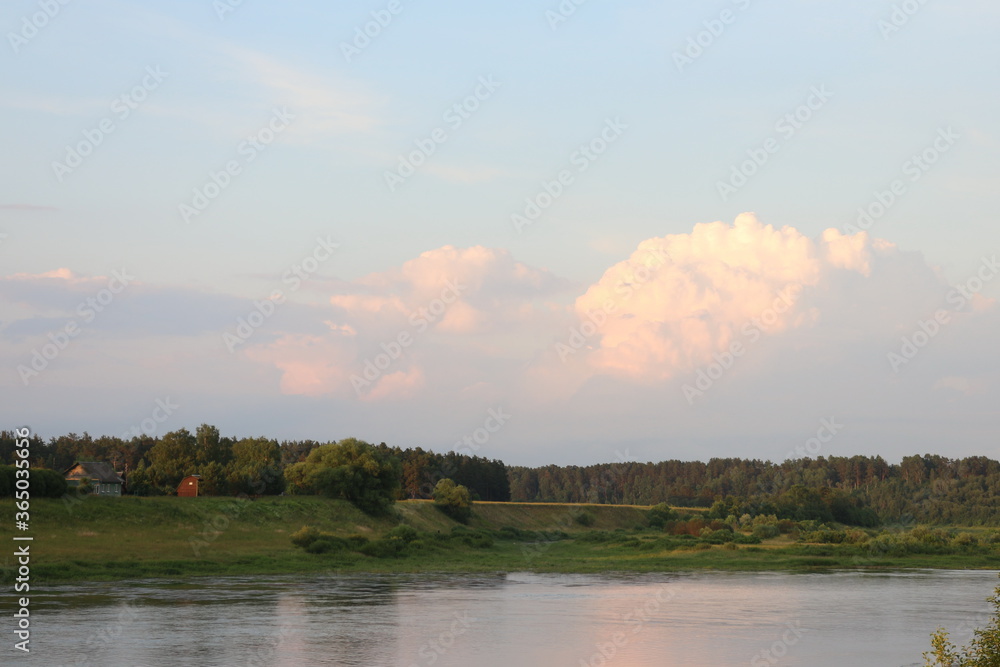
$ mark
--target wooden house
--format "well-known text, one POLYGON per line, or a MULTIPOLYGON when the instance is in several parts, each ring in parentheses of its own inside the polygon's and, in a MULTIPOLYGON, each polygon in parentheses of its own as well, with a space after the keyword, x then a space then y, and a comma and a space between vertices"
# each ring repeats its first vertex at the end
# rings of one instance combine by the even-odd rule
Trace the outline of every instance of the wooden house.
POLYGON ((109 496, 121 496, 124 480, 114 470, 110 463, 102 462, 81 462, 76 463, 70 469, 65 472, 65 478, 69 487, 77 487, 85 480, 89 480, 94 495, 109 496))
POLYGON ((200 479, 200 475, 191 475, 182 479, 177 489, 177 497, 198 497, 198 484, 200 479))

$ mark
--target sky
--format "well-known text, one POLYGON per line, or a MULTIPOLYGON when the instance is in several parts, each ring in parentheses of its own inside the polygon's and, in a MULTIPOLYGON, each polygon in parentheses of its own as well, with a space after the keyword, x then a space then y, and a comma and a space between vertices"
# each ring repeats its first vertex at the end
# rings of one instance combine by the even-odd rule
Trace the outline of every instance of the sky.
POLYGON ((478 3, 165 0, 10 0, 0 11, 0 385, 0 413, 9 428, 26 425, 44 438, 68 433, 157 435, 210 422, 227 435, 330 441, 347 437, 440 451, 454 449, 519 465, 851 455, 999 456, 995 395, 1000 388, 998 175, 1000 7, 985 0, 732 0, 678 3, 584 0, 478 3))

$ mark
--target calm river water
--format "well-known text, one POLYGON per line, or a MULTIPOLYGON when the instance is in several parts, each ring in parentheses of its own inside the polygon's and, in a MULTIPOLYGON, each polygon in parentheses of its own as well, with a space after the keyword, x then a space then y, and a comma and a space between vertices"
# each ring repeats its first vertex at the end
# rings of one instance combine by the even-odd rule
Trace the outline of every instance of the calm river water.
POLYGON ((991 609, 985 600, 997 582, 996 571, 925 571, 901 573, 750 574, 744 573, 695 573, 676 575, 418 575, 226 578, 179 584, 160 580, 51 587, 32 597, 32 654, 13 658, 9 643, 3 647, 2 664, 131 667, 245 667, 319 665, 371 667, 576 667, 719 666, 890 667, 919 665, 931 631, 945 625, 962 644, 968 642, 971 627, 983 625, 991 609))

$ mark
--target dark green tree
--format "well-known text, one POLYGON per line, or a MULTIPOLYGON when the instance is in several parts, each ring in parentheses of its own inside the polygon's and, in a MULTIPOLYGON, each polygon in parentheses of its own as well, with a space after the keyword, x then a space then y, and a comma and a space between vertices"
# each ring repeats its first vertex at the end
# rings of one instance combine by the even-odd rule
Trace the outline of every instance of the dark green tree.
POLYGON ((446 478, 439 481, 436 485, 433 492, 434 503, 437 508, 455 520, 465 524, 472 516, 472 500, 468 488, 462 485, 455 484, 453 480, 446 478))
POLYGON ((285 478, 295 491, 309 493, 320 493, 331 497, 346 499, 367 513, 376 514, 387 512, 395 498, 400 485, 402 471, 400 463, 396 458, 381 452, 371 444, 354 438, 349 438, 336 443, 323 445, 310 452, 305 461, 288 467, 285 472, 285 478))

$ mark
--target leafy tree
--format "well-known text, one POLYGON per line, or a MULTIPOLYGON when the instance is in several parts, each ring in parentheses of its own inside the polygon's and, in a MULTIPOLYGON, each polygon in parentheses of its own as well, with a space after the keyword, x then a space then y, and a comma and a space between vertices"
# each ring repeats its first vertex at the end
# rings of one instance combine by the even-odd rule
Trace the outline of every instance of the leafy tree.
POLYGON ((923 654, 926 667, 1000 667, 1000 586, 997 586, 989 600, 994 609, 994 615, 985 628, 978 628, 973 631, 973 638, 968 647, 960 648, 952 644, 946 631, 942 628, 931 635, 932 650, 923 654))
POLYGON ((224 465, 230 460, 230 440, 220 437, 220 433, 217 427, 207 424, 201 424, 196 430, 195 438, 196 444, 196 461, 202 465, 212 462, 216 462, 224 465))
POLYGON ((245 438, 236 442, 232 446, 233 459, 227 467, 227 477, 230 493, 253 495, 269 494, 274 495, 282 492, 285 487, 285 480, 280 466, 282 455, 281 449, 276 441, 261 438, 245 438))
POLYGON ((161 439, 148 453, 147 457, 149 461, 148 474, 153 484, 165 492, 172 493, 176 488, 182 478, 195 472, 197 468, 197 456, 198 452, 196 437, 185 428, 165 434, 161 439))
POLYGON ((439 481, 434 488, 433 497, 435 506, 453 519, 465 524, 472 515, 472 501, 468 488, 462 485, 457 485, 453 480, 446 478, 439 481))
POLYGON ((346 499, 363 511, 372 514, 388 512, 400 486, 401 466, 397 459, 380 451, 371 444, 350 437, 337 443, 323 445, 311 451, 304 462, 291 465, 285 470, 285 478, 297 491, 319 493, 332 497, 346 499))

